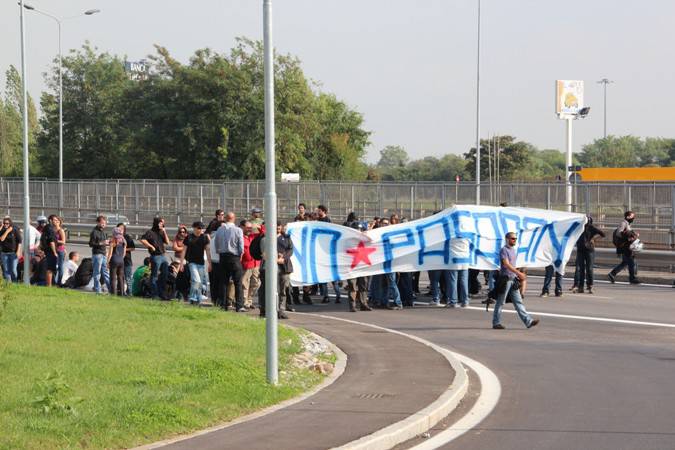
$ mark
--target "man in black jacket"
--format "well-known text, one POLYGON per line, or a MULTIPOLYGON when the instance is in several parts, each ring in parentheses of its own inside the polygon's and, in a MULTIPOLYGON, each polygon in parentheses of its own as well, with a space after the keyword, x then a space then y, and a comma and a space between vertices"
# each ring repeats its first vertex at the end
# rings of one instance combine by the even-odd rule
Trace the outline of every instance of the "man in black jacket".
POLYGON ((107 224, 107 220, 105 216, 98 216, 96 225, 90 234, 89 245, 92 249, 92 257, 94 285, 94 291, 101 294, 101 285, 100 280, 102 275, 109 293, 110 291, 110 281, 107 263, 107 247, 109 243, 108 237, 104 230, 107 224))
MULTIPOLYGON (((293 252, 293 245, 290 237, 286 234, 284 225, 280 218, 277 221, 277 255, 272 259, 276 261, 278 268, 278 294, 279 302, 277 315, 279 319, 289 319, 285 313, 287 305, 287 299, 291 289, 290 276, 293 271, 293 267, 291 259, 293 252)), ((260 272, 261 284, 259 291, 260 316, 264 317, 266 313, 265 308, 265 267, 269 262, 270 259, 265 254, 260 272)), ((264 241, 268 236, 262 238, 260 245, 264 249, 264 241)))
POLYGON ((577 274, 575 279, 577 287, 572 289, 572 292, 584 293, 584 283, 586 280, 586 290, 589 294, 593 294, 593 269, 595 250, 595 240, 605 237, 605 233, 593 225, 593 219, 589 215, 583 232, 577 241, 576 246, 576 268, 577 274))

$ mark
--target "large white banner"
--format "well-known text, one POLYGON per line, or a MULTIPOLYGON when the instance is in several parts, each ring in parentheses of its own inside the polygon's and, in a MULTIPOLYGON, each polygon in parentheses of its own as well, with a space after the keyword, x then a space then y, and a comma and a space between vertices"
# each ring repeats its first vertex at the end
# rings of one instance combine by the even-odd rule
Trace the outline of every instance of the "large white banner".
POLYGON ((294 247, 292 261, 294 268, 291 279, 293 285, 316 284, 384 273, 471 268, 484 270, 499 268, 499 256, 506 232, 516 232, 518 236, 517 249, 517 267, 544 267, 553 264, 558 272, 562 273, 586 221, 585 215, 558 211, 524 208, 458 205, 426 218, 363 232, 347 227, 318 221, 289 223, 288 228, 294 247))

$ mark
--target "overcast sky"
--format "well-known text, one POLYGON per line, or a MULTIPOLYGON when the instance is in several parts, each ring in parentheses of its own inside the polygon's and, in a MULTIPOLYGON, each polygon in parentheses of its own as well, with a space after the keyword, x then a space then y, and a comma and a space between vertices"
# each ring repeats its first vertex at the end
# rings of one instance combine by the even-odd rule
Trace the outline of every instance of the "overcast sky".
MULTIPOLYGON (((481 89, 481 137, 491 133, 509 133, 543 148, 564 148, 564 123, 554 116, 554 79, 580 79, 586 82, 585 103, 593 108, 588 118, 574 123, 574 151, 603 133, 602 87, 595 82, 606 76, 615 82, 608 87, 608 133, 675 137, 670 110, 675 102, 672 84, 675 73, 675 62, 673 58, 675 2, 667 0, 630 1, 626 0, 482 0, 481 89)), ((323 90, 334 93, 365 115, 365 127, 373 133, 367 161, 376 162, 380 149, 387 145, 403 145, 413 158, 465 152, 475 143, 476 0, 274 0, 274 37, 277 50, 300 57, 306 75, 321 83, 323 90)), ((60 16, 72 16, 91 8, 101 8, 102 13, 63 22, 63 49, 77 48, 87 39, 100 49, 138 60, 152 52, 154 43, 167 47, 178 60, 186 61, 196 48, 208 47, 226 53, 238 35, 262 40, 262 0, 204 0, 197 2, 170 0, 30 0, 33 5, 60 16)), ((29 91, 36 100, 44 87, 43 74, 57 51, 57 28, 52 20, 27 11, 27 52, 29 91)), ((10 64, 20 66, 19 8, 13 0, 0 2, 0 79, 4 87, 4 72, 10 64)))

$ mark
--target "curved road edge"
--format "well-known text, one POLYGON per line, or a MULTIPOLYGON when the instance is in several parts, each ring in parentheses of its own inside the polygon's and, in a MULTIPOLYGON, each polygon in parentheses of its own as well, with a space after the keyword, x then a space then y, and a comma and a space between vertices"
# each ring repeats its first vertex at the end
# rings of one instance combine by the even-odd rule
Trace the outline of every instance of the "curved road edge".
MULTIPOLYGON (((444 356, 456 374, 450 386, 431 404, 407 418, 354 441, 348 443, 333 450, 355 449, 382 450, 391 448, 429 430, 455 409, 468 391, 469 380, 466 371, 462 365, 460 355, 452 352, 422 338, 395 330, 367 323, 320 314, 309 314, 318 317, 364 326, 402 336, 427 346, 444 356)), ((499 393, 493 403, 498 401, 499 393)), ((307 314, 309 313, 294 313, 298 314, 307 314)))
POLYGON ((146 450, 155 449, 223 429, 259 418, 288 407, 305 400, 334 383, 345 371, 347 363, 347 355, 338 347, 333 343, 321 336, 308 330, 303 330, 310 334, 330 348, 336 356, 336 360, 333 371, 318 385, 312 389, 300 395, 271 406, 256 412, 246 415, 225 423, 197 431, 187 435, 183 435, 152 443, 133 448, 132 450, 146 450))

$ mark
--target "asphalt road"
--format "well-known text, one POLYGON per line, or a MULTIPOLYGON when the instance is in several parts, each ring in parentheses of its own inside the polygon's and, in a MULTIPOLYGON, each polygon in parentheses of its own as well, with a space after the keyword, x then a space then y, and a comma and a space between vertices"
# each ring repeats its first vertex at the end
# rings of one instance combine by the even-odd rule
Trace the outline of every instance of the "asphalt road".
POLYGON ((675 387, 672 380, 675 367, 675 289, 660 287, 596 284, 598 294, 566 294, 561 298, 536 298, 541 281, 532 278, 525 304, 531 312, 536 312, 672 324, 673 328, 539 315, 542 324, 530 330, 525 329, 515 314, 504 314, 503 321, 507 330, 491 330, 491 314, 479 309, 443 309, 424 307, 401 311, 379 311, 355 314, 319 306, 303 307, 303 311, 314 310, 368 322, 416 335, 480 361, 496 373, 502 385, 502 395, 497 407, 482 424, 443 448, 512 449, 675 449, 675 387))
MULTIPOLYGON (((480 425, 442 448, 511 449, 675 449, 675 289, 669 287, 637 286, 596 282, 596 294, 569 294, 566 284, 564 297, 540 299, 541 279, 531 277, 525 306, 541 320, 540 326, 526 330, 515 314, 505 313, 502 322, 508 329, 501 331, 491 329, 491 314, 480 307, 480 299, 472 299, 474 308, 443 309, 424 307, 401 311, 375 311, 367 313, 348 313, 346 304, 303 306, 298 311, 323 313, 373 323, 418 336, 479 361, 496 373, 502 385, 502 395, 496 408, 480 425), (535 314, 539 313, 585 317, 558 317, 535 314), (625 323, 621 320, 661 325, 625 323)), ((140 261, 147 253, 141 250, 134 253, 134 261, 140 261)), ((505 310, 512 311, 512 305, 506 305, 505 310)), ((605 273, 598 270, 598 280, 605 273)))

